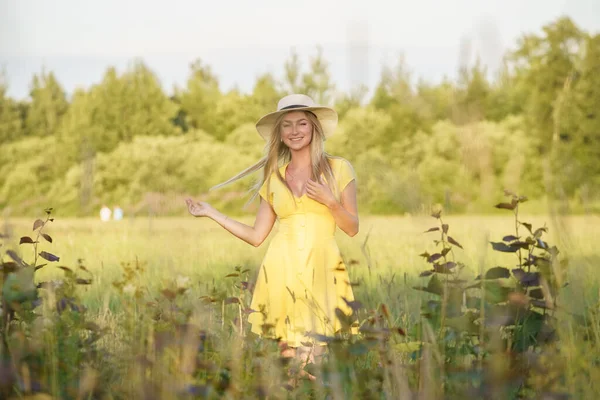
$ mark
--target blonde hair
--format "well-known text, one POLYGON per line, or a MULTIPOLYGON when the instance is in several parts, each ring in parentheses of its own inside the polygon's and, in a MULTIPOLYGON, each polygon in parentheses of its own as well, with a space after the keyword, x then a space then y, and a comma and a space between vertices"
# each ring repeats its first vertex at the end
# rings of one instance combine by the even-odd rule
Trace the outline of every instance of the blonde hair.
MULTIPOLYGON (((281 114, 277 119, 265 146, 264 155, 257 163, 247 168, 226 181, 211 188, 210 190, 214 190, 232 183, 262 168, 263 172, 261 179, 251 188, 252 195, 246 205, 250 204, 256 197, 263 184, 267 181, 267 189, 269 189, 270 179, 273 174, 280 180, 292 195, 295 202, 295 197, 289 185, 279 171, 280 165, 291 161, 291 150, 281 141, 282 122, 286 113, 281 114)), ((311 123, 313 127, 312 139, 310 143, 310 152, 312 167, 311 179, 317 180, 322 174, 326 180, 328 186, 337 198, 339 195, 334 175, 329 160, 335 158, 339 158, 331 155, 325 152, 324 147, 325 136, 320 122, 314 113, 301 110, 291 110, 287 112, 303 111, 307 118, 311 123)))

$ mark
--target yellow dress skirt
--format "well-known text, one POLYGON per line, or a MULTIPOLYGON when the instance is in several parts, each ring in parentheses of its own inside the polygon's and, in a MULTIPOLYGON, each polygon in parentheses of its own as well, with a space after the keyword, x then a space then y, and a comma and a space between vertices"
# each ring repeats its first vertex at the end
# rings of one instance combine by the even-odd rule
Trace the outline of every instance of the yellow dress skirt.
MULTIPOLYGON (((342 327, 334 309, 339 308, 347 315, 353 313, 347 302, 355 300, 345 265, 334 237, 336 225, 333 217, 326 206, 304 195, 299 198, 293 196, 282 182, 273 174, 260 190, 260 195, 272 205, 279 222, 278 230, 271 241, 259 270, 250 308, 254 311, 248 317, 252 332, 265 337, 284 340, 290 346, 295 347, 309 343, 323 344, 313 334, 331 336, 342 327)), ((349 162, 340 158, 332 158, 330 162, 340 194, 355 177, 353 169, 349 162)), ((279 168, 284 177, 288 163, 279 168)))

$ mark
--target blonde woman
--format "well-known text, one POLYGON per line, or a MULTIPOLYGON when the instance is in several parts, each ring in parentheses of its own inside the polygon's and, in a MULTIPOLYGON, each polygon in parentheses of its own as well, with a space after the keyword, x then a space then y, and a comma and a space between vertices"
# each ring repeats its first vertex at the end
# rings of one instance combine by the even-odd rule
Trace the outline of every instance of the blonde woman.
POLYGON ((348 315, 352 312, 347 303, 354 299, 347 272, 334 237, 336 226, 351 237, 359 232, 355 175, 351 164, 342 158, 329 155, 324 150, 324 141, 336 128, 338 117, 333 109, 316 105, 310 97, 299 93, 281 98, 276 111, 263 116, 256 124, 259 134, 267 141, 266 154, 260 161, 217 187, 223 186, 260 169, 263 171, 262 178, 255 188, 255 192, 261 197, 254 225, 250 226, 230 218, 204 202, 186 200, 189 212, 195 217, 209 217, 235 236, 254 246, 262 244, 273 228, 275 221, 279 221, 278 231, 272 239, 259 270, 251 305, 252 312, 248 319, 252 326, 251 330, 258 335, 280 339, 284 355, 301 357, 306 362, 315 360, 312 356, 322 354, 323 347, 318 335, 331 336, 342 327, 335 311, 337 307, 348 315))

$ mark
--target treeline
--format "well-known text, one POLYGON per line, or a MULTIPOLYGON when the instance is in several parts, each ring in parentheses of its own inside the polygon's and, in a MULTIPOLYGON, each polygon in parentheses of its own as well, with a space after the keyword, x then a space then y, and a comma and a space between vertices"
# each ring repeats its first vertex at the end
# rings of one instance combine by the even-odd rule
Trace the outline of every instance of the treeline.
POLYGON ((294 52, 284 65, 284 79, 279 81, 269 74, 258 77, 251 93, 221 90, 216 74, 200 60, 191 65, 187 83, 167 94, 150 68, 139 60, 122 74, 108 67, 101 82, 85 90, 77 90, 69 99, 51 70, 33 77, 28 101, 18 102, 6 95, 7 81, 0 81, 0 208, 12 215, 23 215, 51 206, 64 215, 94 215, 102 204, 122 206, 128 214, 173 214, 182 212, 182 198, 187 195, 204 198, 229 211, 239 211, 247 199, 243 195, 253 182, 246 180, 214 193, 207 190, 248 166, 262 155, 263 143, 254 128, 254 122, 265 113, 274 110, 280 97, 291 92, 307 93, 321 103, 334 105, 341 117, 338 132, 326 142, 327 151, 350 159, 359 175, 359 200, 363 213, 394 213, 413 212, 438 202, 452 212, 484 211, 504 188, 526 194, 533 200, 559 199, 571 211, 599 211, 600 199, 600 35, 583 31, 566 17, 544 26, 541 34, 524 34, 505 56, 503 69, 492 80, 480 62, 461 69, 457 81, 444 80, 440 84, 414 80, 403 60, 383 70, 378 84, 369 99, 365 87, 356 87, 349 93, 338 93, 330 76, 327 62, 320 50, 304 64, 294 52))

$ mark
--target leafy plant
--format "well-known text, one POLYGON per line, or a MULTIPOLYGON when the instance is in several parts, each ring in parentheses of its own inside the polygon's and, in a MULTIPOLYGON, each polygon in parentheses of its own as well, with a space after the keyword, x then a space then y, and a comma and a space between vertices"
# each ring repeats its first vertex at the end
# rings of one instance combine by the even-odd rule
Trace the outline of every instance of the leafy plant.
POLYGON ((431 254, 427 252, 420 254, 430 266, 419 275, 429 278, 427 285, 414 288, 435 296, 424 304, 422 315, 436 331, 447 370, 447 386, 486 396, 500 391, 509 396, 526 393, 528 389, 526 382, 535 365, 529 362, 528 356, 543 349, 545 345, 558 339, 553 316, 557 306, 556 300, 560 289, 564 284, 565 260, 558 260, 559 250, 542 239, 548 227, 533 228, 532 224, 519 220, 519 206, 527 201, 526 197, 505 191, 511 202, 498 203, 495 207, 513 212, 515 221, 515 231, 502 237, 502 241, 490 242, 494 251, 515 255, 516 259, 516 268, 497 266, 488 269, 471 282, 460 276, 465 264, 455 261, 454 251, 462 246, 449 235, 450 227, 443 221, 441 211, 431 214, 440 224, 425 231, 440 234, 433 242, 439 250, 431 254), (499 354, 504 357, 500 363, 499 354))
POLYGON ((93 278, 80 259, 76 270, 84 272, 83 277, 67 266, 58 266, 64 273, 64 279, 35 283, 35 272, 51 263, 58 263, 61 257, 40 248, 42 239, 48 243, 53 243, 53 238, 43 230, 52 221, 52 208, 48 208, 45 220, 37 219, 33 224, 34 237, 22 236, 19 241, 20 246, 32 246, 33 253, 32 262, 26 262, 14 249, 5 250, 9 260, 2 260, 2 309, 3 315, 0 331, 2 339, 0 351, 0 367, 7 379, 1 381, 0 394, 7 396, 17 393, 22 394, 44 392, 58 394, 62 397, 74 397, 95 393, 95 385, 79 386, 80 380, 85 374, 90 374, 93 369, 79 370, 85 364, 92 366, 102 360, 95 346, 104 333, 99 326, 89 320, 85 308, 79 299, 77 286, 92 284, 93 278))

